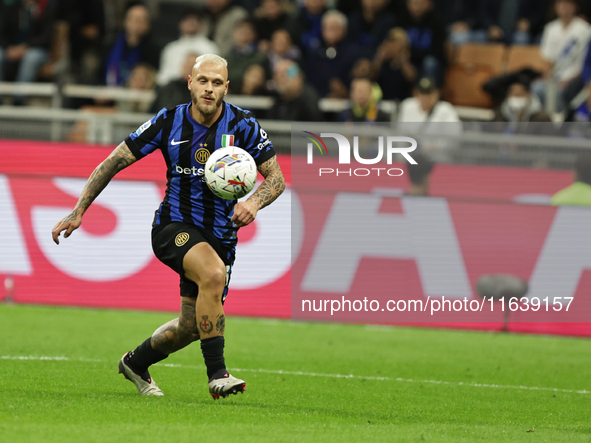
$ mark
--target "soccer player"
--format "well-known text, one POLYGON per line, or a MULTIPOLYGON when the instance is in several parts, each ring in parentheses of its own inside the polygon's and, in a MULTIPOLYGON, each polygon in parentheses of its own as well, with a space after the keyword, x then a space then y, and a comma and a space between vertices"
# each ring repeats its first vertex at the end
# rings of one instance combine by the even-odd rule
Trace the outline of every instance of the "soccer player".
POLYGON ((125 354, 119 362, 119 372, 135 384, 141 395, 164 395, 148 372, 148 367, 199 339, 209 378, 209 392, 215 399, 245 390, 245 382, 227 373, 223 351, 225 322, 223 305, 227 292, 235 251, 237 229, 252 223, 259 210, 273 202, 284 190, 285 182, 272 145, 265 132, 249 112, 224 102, 229 83, 226 59, 208 53, 197 58, 188 82, 191 98, 190 103, 162 110, 128 137, 91 174, 73 211, 52 229, 53 240, 59 245, 59 234, 65 230, 64 239, 80 226, 83 215, 93 201, 118 172, 157 149, 161 150, 167 165, 167 190, 163 201, 156 212, 153 223, 152 244, 156 257, 180 275, 181 308, 179 317, 163 325, 133 351, 125 354), (239 203, 215 197, 204 181, 204 165, 211 152, 221 146, 240 146, 251 154, 265 180, 247 200, 239 203))

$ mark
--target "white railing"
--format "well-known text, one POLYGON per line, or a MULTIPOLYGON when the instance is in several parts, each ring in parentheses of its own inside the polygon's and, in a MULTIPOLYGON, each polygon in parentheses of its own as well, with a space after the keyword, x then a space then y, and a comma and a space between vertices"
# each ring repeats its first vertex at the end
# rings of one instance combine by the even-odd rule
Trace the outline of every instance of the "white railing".
MULTIPOLYGON (((112 144, 120 141, 113 138, 115 126, 128 126, 136 128, 154 115, 146 113, 127 113, 123 112, 107 113, 61 109, 52 109, 33 107, 0 106, 0 122, 8 123, 14 120, 22 120, 40 123, 73 123, 84 120, 88 125, 87 132, 87 143, 95 143, 112 144)), ((510 143, 521 146, 563 148, 591 149, 591 144, 589 138, 572 138, 552 136, 495 133, 472 131, 467 130, 456 133, 442 133, 434 135, 422 134, 421 137, 433 137, 458 142, 464 142, 494 144, 505 144, 510 143)), ((291 123, 286 121, 266 120, 260 120, 261 125, 269 132, 279 135, 287 136, 291 134, 291 123)), ((310 131, 337 132, 344 130, 341 123, 309 123, 310 131)), ((396 127, 368 126, 363 129, 359 129, 359 135, 384 135, 396 131, 396 127)), ((67 139, 61 134, 52 132, 50 139, 56 141, 67 139)), ((404 126, 410 128, 414 127, 412 123, 404 126)), ((8 138, 4 134, 0 133, 0 137, 8 138)))
POLYGON ((84 98, 100 100, 129 101, 147 103, 151 103, 155 98, 155 91, 149 91, 137 90, 120 87, 94 86, 78 85, 65 85, 61 92, 64 97, 75 98, 84 98))
POLYGON ((44 97, 50 99, 52 108, 57 108, 61 107, 62 101, 62 96, 57 85, 52 83, 24 83, 0 82, 0 95, 35 97, 44 97))
MULTIPOLYGON (((155 91, 143 91, 120 87, 95 86, 67 84, 60 88, 54 83, 22 83, 0 82, 0 94, 39 97, 46 97, 51 99, 51 108, 60 108, 64 98, 75 98, 129 102, 151 103, 155 97, 155 91)), ((227 95, 227 101, 243 108, 257 110, 269 110, 275 101, 272 97, 264 96, 253 96, 227 95)), ((492 120, 494 111, 487 109, 464 107, 455 107, 461 119, 472 120, 492 120)), ((319 100, 319 107, 321 111, 329 113, 340 113, 348 107, 349 101, 345 99, 328 99, 324 98, 319 100)), ((398 109, 396 101, 380 101, 380 108, 395 118, 398 109)))

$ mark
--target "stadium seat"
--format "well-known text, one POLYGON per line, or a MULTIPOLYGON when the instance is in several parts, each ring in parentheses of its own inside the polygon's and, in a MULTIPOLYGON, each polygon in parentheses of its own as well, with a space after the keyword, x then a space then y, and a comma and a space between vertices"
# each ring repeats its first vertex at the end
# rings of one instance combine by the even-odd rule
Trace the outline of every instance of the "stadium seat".
POLYGON ((482 85, 495 74, 491 67, 480 65, 476 65, 472 67, 468 67, 461 65, 453 65, 448 69, 444 89, 444 99, 457 106, 462 106, 488 108, 492 105, 491 97, 483 91, 482 85))
POLYGON ((505 63, 506 49, 505 45, 501 44, 466 44, 459 47, 456 59, 454 64, 464 66, 462 67, 471 68, 483 66, 489 68, 493 75, 497 75, 503 72, 505 63))
POLYGON ((507 72, 512 72, 527 68, 531 68, 535 70, 543 71, 546 67, 547 63, 541 56, 540 51, 540 47, 535 45, 526 46, 516 45, 512 45, 508 50, 507 64, 506 68, 507 72))

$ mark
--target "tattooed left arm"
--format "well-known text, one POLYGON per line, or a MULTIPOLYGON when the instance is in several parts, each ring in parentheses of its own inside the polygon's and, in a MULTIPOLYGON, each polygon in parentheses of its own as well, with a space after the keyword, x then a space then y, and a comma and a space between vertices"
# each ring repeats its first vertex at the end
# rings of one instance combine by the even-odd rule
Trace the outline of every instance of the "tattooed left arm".
POLYGON ((234 213, 232 220, 236 227, 246 226, 254 220, 258 211, 267 206, 277 199, 285 189, 285 182, 283 174, 277 161, 277 157, 274 156, 260 165, 259 164, 258 170, 265 179, 253 194, 247 201, 238 203, 234 208, 234 213))

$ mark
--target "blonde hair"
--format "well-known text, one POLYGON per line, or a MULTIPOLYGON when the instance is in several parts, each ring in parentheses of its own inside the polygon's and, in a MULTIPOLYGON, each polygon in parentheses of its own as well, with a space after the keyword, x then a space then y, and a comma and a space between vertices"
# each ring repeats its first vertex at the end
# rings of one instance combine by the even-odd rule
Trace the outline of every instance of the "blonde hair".
POLYGON ((196 58, 195 61, 194 66, 200 63, 207 62, 216 65, 222 65, 226 67, 227 67, 228 64, 226 59, 215 54, 205 54, 196 58))

